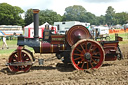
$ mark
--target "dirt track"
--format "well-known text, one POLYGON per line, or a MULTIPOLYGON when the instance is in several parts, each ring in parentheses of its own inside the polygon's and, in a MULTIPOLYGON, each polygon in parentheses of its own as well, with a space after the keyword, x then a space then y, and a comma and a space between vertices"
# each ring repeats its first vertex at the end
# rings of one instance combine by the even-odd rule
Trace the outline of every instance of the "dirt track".
MULTIPOLYGON (((128 43, 127 45, 125 44, 126 45, 121 45, 120 47, 124 56, 124 59, 119 61, 120 60, 112 61, 105 61, 101 67, 99 69, 82 71, 75 70, 72 65, 65 66, 62 62, 54 57, 54 54, 46 55, 42 55, 44 59, 45 58, 52 58, 44 62, 44 66, 39 66, 38 63, 32 66, 30 72, 26 73, 17 73, 15 74, 10 72, 8 68, 6 66, 2 66, 3 64, 4 62, 5 64, 6 59, 2 58, 1 60, 0 58, 0 84, 13 84, 38 85, 128 85, 128 52, 127 47, 128 49, 128 43)), ((38 56, 37 54, 36 56, 38 56)))

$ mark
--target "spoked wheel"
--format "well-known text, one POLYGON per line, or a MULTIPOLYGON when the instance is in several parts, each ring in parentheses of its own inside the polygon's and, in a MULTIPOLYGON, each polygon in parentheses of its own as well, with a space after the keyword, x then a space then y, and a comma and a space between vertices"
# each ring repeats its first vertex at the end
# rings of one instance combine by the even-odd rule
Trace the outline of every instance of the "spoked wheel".
POLYGON ((92 69, 97 68, 101 66, 104 60, 104 51, 100 44, 98 42, 91 40, 87 40, 83 39, 85 40, 81 40, 76 43, 72 48, 71 55, 71 61, 73 65, 76 69, 82 70, 92 68, 92 69))
MULTIPOLYGON (((10 56, 9 58, 9 62, 8 63, 14 64, 18 63, 31 62, 31 57, 27 52, 22 50, 21 54, 21 58, 20 61, 18 56, 17 51, 13 52, 10 56)), ((9 65, 9 69, 13 72, 24 71, 24 72, 28 72, 30 69, 32 65, 16 65, 18 66, 14 65, 9 65)))

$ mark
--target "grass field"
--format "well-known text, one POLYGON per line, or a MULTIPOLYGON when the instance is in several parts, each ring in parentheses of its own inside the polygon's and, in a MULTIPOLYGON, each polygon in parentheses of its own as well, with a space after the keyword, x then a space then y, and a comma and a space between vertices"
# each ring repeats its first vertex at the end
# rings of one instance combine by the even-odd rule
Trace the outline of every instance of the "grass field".
MULTIPOLYGON (((120 33, 117 35, 123 38, 123 40, 128 40, 128 33, 120 33)), ((112 41, 113 40, 115 39, 115 34, 111 34, 109 35, 112 41)))
POLYGON ((6 49, 6 46, 2 51, 2 47, 3 43, 4 42, 0 41, 0 54, 3 53, 9 52, 15 48, 17 47, 17 40, 7 40, 7 44, 9 47, 9 49, 6 49))
MULTIPOLYGON (((7 40, 7 43, 9 47, 9 49, 6 48, 2 49, 3 42, 1 40, 0 43, 0 57, 9 56, 12 52, 16 50, 17 46, 17 40, 7 40)), ((121 40, 119 44, 122 45, 120 44, 124 44, 128 43, 128 33, 124 33, 122 34, 117 34, 124 39, 123 40, 122 42, 121 40)), ((111 41, 115 40, 115 34, 110 34, 110 39, 111 41)), ((33 49, 26 46, 26 48, 32 51, 33 51, 33 49)))
MULTIPOLYGON (((3 50, 2 48, 3 43, 4 42, 0 41, 0 57, 2 57, 9 56, 12 52, 16 50, 17 46, 17 40, 8 40, 6 41, 9 48, 8 50, 5 46, 3 50)), ((26 48, 32 51, 33 51, 33 49, 26 46, 26 48)))

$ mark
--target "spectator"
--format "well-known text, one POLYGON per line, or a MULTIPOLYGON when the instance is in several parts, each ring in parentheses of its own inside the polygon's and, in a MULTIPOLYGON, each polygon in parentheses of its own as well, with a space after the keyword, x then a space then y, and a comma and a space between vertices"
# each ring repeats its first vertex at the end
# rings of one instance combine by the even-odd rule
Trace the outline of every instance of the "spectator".
POLYGON ((7 37, 3 36, 3 44, 2 48, 3 50, 6 45, 7 50, 9 48, 6 42, 6 38, 7 37))
POLYGON ((127 27, 125 23, 124 28, 124 32, 126 32, 126 29, 127 27))

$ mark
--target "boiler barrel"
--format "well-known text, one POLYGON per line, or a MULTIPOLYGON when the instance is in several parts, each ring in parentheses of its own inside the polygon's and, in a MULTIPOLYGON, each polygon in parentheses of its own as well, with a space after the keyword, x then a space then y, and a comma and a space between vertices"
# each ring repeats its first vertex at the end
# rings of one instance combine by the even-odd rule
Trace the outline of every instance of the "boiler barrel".
POLYGON ((65 50, 66 47, 65 44, 52 44, 45 42, 47 43, 43 42, 40 42, 40 53, 57 53, 57 52, 65 50))

